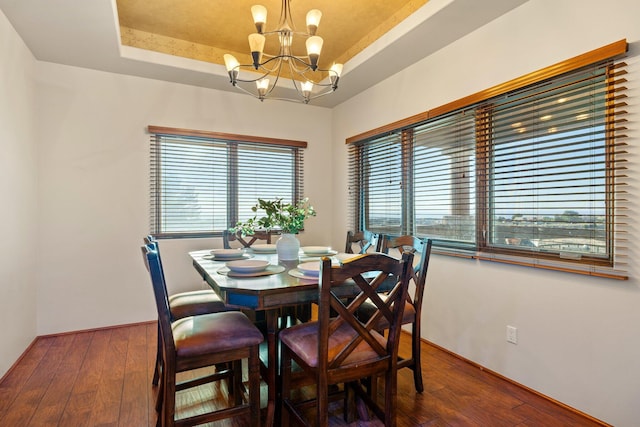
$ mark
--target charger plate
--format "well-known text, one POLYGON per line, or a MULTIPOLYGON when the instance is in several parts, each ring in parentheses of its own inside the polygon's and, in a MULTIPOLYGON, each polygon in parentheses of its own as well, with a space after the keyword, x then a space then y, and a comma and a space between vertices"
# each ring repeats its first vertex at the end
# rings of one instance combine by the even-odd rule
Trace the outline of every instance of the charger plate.
POLYGON ((286 267, 279 265, 269 265, 266 269, 258 272, 250 273, 243 273, 230 271, 228 267, 224 267, 218 270, 217 269, 217 273, 231 277, 258 277, 271 275, 280 273, 284 271, 286 267))

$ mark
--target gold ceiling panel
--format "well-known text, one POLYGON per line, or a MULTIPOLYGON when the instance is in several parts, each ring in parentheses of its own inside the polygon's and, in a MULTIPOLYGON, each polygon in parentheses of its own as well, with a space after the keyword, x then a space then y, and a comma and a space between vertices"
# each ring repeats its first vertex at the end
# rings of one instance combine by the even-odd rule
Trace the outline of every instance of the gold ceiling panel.
MULTIPOLYGON (((247 36, 255 31, 250 10, 252 4, 261 4, 268 8, 267 32, 277 26, 282 0, 117 0, 117 5, 122 44, 128 46, 224 65, 222 55, 230 52, 242 62, 250 62, 247 36)), ((426 3, 429 0, 291 0, 292 18, 299 31, 306 31, 305 22, 306 13, 312 9, 319 9, 324 13, 317 33, 325 40, 319 64, 321 68, 328 68, 335 62, 345 63, 426 3)), ((303 45, 294 46, 294 54, 305 55, 303 45)), ((272 52, 276 48, 267 44, 265 52, 272 52)))

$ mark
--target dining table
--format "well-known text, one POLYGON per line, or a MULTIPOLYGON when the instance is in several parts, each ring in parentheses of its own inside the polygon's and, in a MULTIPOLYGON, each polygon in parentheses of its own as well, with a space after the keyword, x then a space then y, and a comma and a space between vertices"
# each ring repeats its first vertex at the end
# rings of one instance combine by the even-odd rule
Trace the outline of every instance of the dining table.
MULTIPOLYGON (((229 307, 258 312, 264 312, 266 324, 266 360, 262 360, 263 377, 268 387, 268 397, 266 426, 274 426, 278 393, 278 372, 279 368, 278 333, 280 328, 279 315, 284 308, 315 302, 318 300, 318 291, 319 277, 311 272, 302 273, 298 266, 302 264, 308 265, 320 260, 322 256, 332 256, 334 262, 341 262, 335 255, 347 255, 329 251, 325 254, 306 255, 301 250, 299 259, 288 261, 279 260, 275 253, 259 252, 249 248, 240 250, 237 258, 269 261, 268 267, 264 270, 255 273, 233 272, 227 266, 228 258, 216 256, 216 250, 202 250, 189 252, 196 270, 229 307)), ((358 291, 353 283, 345 283, 334 288, 336 295, 347 298, 355 295, 358 291)))

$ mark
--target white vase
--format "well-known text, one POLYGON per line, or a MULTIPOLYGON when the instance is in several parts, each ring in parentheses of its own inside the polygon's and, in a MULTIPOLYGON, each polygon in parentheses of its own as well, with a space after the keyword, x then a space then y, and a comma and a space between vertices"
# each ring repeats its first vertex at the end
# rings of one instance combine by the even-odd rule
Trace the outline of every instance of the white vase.
POLYGON ((300 243, 295 234, 282 233, 280 238, 276 242, 276 248, 279 261, 289 261, 298 260, 299 256, 300 243))

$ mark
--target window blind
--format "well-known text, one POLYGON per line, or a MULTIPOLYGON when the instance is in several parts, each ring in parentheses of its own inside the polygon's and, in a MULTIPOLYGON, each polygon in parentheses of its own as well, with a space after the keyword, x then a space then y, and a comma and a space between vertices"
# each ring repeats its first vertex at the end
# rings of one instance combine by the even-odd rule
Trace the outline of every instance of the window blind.
POLYGON ((626 149, 626 64, 617 60, 627 49, 626 41, 622 40, 467 97, 348 139, 350 158, 350 204, 354 217, 353 228, 389 234, 412 234, 433 239, 435 252, 549 269, 621 279, 626 279, 627 248, 626 149))
POLYGON ((499 254, 487 258, 506 258, 523 254, 536 258, 535 263, 561 268, 562 263, 554 263, 550 260, 572 260, 575 268, 588 270, 596 274, 603 266, 607 272, 613 265, 623 265, 622 254, 626 253, 625 239, 615 238, 626 226, 626 209, 624 133, 624 64, 604 61, 490 100, 480 110, 481 122, 480 150, 488 154, 486 177, 487 210, 486 239, 482 244, 486 252, 499 254))
POLYGON ((251 207, 256 204, 258 198, 268 199, 281 198, 286 202, 294 202, 303 198, 303 149, 306 144, 283 140, 251 141, 255 138, 230 135, 150 127, 151 137, 150 164, 150 223, 152 235, 164 237, 182 237, 220 234, 226 229, 253 216, 251 207))
POLYGON ((414 231, 419 237, 428 236, 442 246, 457 247, 471 249, 475 248, 476 228, 475 171, 475 119, 473 110, 461 110, 415 127, 413 131, 412 163, 413 171, 414 231))

